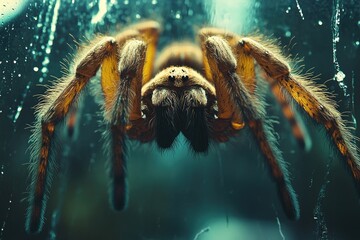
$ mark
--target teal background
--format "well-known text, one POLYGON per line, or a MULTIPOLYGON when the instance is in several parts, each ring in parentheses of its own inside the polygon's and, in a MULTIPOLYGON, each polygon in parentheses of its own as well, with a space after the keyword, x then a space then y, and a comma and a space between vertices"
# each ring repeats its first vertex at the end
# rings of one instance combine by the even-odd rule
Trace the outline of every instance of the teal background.
MULTIPOLYGON (((213 25, 231 30, 241 34, 262 34, 281 41, 285 53, 301 59, 305 70, 310 70, 319 76, 316 82, 325 84, 350 122, 351 111, 356 119, 360 119, 360 65, 360 2, 353 0, 339 1, 341 5, 339 32, 340 41, 337 45, 337 55, 341 70, 346 74, 345 82, 351 95, 346 98, 336 82, 332 80, 335 73, 332 54, 332 30, 333 2, 326 0, 298 0, 305 20, 300 15, 295 1, 217 1, 126 1, 108 1, 108 9, 102 20, 95 24, 90 23, 93 17, 99 12, 98 1, 62 0, 50 53, 46 51, 50 39, 51 25, 56 0, 48 1, 29 1, 23 12, 10 22, 1 22, 0 30, 0 239, 192 239, 204 229, 211 229, 199 235, 198 240, 213 239, 282 239, 282 235, 287 239, 359 239, 358 228, 360 209, 357 193, 347 172, 322 127, 315 124, 300 110, 312 138, 313 146, 309 152, 305 152, 298 147, 291 134, 289 125, 282 117, 279 106, 268 96, 268 116, 280 121, 275 127, 279 137, 279 145, 289 166, 293 184, 300 200, 301 216, 299 221, 289 221, 283 213, 274 185, 254 140, 246 128, 229 142, 222 144, 213 144, 207 155, 194 155, 181 136, 172 150, 161 153, 154 144, 131 143, 128 162, 129 202, 128 209, 121 213, 112 211, 108 202, 105 158, 102 149, 99 107, 89 89, 84 96, 80 123, 72 140, 62 135, 60 143, 62 150, 56 155, 61 167, 52 187, 43 231, 37 235, 26 235, 24 227, 28 178, 27 164, 29 160, 28 141, 30 134, 29 126, 34 122, 34 107, 38 101, 36 95, 44 93, 46 85, 62 75, 60 62, 74 52, 73 38, 81 42, 97 33, 114 34, 126 25, 144 19, 154 19, 162 22, 163 32, 159 44, 159 50, 172 41, 193 39, 197 28, 213 25), (352 78, 355 86, 351 91, 352 78)), ((360 136, 357 128, 355 135, 360 136)))

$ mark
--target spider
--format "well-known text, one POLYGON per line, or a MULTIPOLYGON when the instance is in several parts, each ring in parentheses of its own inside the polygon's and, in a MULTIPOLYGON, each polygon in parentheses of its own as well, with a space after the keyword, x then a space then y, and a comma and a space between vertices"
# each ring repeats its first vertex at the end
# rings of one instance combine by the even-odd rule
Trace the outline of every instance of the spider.
POLYGON ((271 122, 266 118, 264 100, 257 90, 259 78, 256 73, 260 72, 271 88, 276 98, 282 106, 284 114, 291 124, 294 135, 303 146, 305 144, 303 132, 295 118, 290 104, 291 98, 316 122, 323 125, 351 173, 357 186, 360 180, 359 157, 351 135, 335 106, 324 89, 316 85, 310 80, 293 72, 289 66, 289 60, 282 55, 277 45, 254 38, 245 37, 217 28, 203 28, 199 30, 198 37, 199 46, 188 42, 176 42, 164 49, 155 61, 158 40, 161 29, 160 24, 154 21, 146 21, 130 26, 114 37, 103 36, 97 38, 79 52, 68 75, 62 78, 46 92, 42 100, 37 106, 35 127, 30 140, 32 144, 30 172, 32 177, 26 223, 27 232, 37 232, 41 231, 54 165, 54 136, 56 126, 69 114, 68 122, 69 128, 73 126, 77 99, 85 86, 101 67, 101 88, 104 99, 103 108, 103 120, 106 124, 106 146, 110 163, 109 175, 111 179, 110 197, 113 208, 120 211, 126 206, 126 148, 127 138, 144 142, 155 141, 161 149, 171 148, 176 137, 181 133, 185 136, 191 147, 197 153, 206 152, 210 142, 225 142, 247 125, 254 136, 269 168, 276 185, 285 214, 291 219, 299 219, 299 204, 274 135, 271 122))

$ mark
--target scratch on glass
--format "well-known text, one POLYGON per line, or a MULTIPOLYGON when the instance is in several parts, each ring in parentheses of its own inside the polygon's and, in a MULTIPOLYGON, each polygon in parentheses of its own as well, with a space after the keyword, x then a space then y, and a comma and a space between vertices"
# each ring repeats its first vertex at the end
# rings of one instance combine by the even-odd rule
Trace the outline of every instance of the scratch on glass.
POLYGON ((285 237, 282 231, 281 223, 279 217, 276 217, 277 222, 280 235, 282 239, 283 240, 285 240, 285 237))
POLYGON ((327 186, 330 182, 328 179, 330 172, 330 163, 328 163, 327 166, 327 171, 324 178, 324 182, 321 187, 319 194, 318 193, 317 203, 313 213, 314 215, 314 219, 316 223, 316 231, 317 239, 326 240, 328 239, 328 229, 326 224, 325 217, 322 207, 323 202, 325 198, 325 195, 327 186))
POLYGON ((201 230, 201 231, 196 234, 193 240, 199 240, 201 235, 205 233, 210 231, 210 227, 207 227, 201 230))
POLYGON ((304 20, 304 16, 302 10, 302 9, 298 1, 299 0, 296 0, 296 4, 300 15, 302 19, 303 20, 304 20))
POLYGON ((0 233, 0 240, 4 239, 3 238, 4 231, 6 226, 6 222, 9 217, 9 214, 11 210, 12 198, 12 192, 10 195, 10 198, 8 202, 8 206, 6 215, 1 226, 0 233))
POLYGON ((335 69, 336 74, 335 72, 334 78, 338 83, 340 87, 343 91, 343 95, 346 97, 349 97, 349 94, 347 92, 347 86, 345 85, 343 80, 344 80, 346 76, 343 71, 341 71, 339 63, 337 57, 337 44, 340 40, 339 30, 340 20, 340 0, 334 0, 332 22, 332 36, 333 36, 332 40, 333 50, 332 48, 333 54, 333 61, 335 69))

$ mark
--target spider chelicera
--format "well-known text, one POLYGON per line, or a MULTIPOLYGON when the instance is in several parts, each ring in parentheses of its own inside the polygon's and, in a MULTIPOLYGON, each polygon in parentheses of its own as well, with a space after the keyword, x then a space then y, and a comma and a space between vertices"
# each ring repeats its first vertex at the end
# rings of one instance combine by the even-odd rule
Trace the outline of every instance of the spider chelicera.
POLYGON ((156 141, 159 148, 170 148, 179 133, 183 134, 195 152, 206 152, 210 141, 223 143, 247 125, 253 134, 275 181, 285 213, 291 219, 299 219, 299 204, 289 179, 283 158, 277 146, 272 127, 265 115, 264 101, 256 90, 258 82, 255 69, 258 65, 262 76, 267 81, 274 95, 281 105, 285 116, 291 124, 293 133, 300 144, 305 145, 303 131, 294 117, 288 96, 292 97, 309 116, 324 127, 339 151, 358 186, 360 180, 359 159, 356 148, 352 141, 353 137, 345 126, 340 114, 335 108, 335 103, 329 98, 324 90, 305 77, 293 73, 288 64, 290 60, 284 57, 276 45, 253 38, 247 38, 216 28, 203 28, 198 32, 200 47, 192 43, 178 42, 169 46, 155 59, 160 27, 158 23, 153 21, 146 21, 129 27, 114 37, 100 36, 83 48, 77 56, 68 75, 62 78, 48 90, 37 107, 36 120, 32 137, 32 163, 30 168, 32 177, 26 225, 27 232, 36 232, 41 230, 54 166, 53 152, 54 132, 57 124, 70 114, 68 126, 71 130, 74 122, 72 115, 75 111, 78 97, 85 86, 101 66, 101 87, 104 99, 103 114, 106 129, 107 149, 110 166, 109 174, 111 179, 110 196, 114 209, 121 210, 126 206, 126 138, 133 139, 143 142, 156 141))

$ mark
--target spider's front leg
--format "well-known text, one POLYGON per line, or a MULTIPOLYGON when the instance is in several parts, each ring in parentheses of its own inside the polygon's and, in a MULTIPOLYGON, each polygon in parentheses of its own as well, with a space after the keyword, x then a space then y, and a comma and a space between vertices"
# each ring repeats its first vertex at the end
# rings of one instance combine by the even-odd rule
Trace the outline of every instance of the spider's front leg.
POLYGON ((26 228, 27 232, 35 232, 40 231, 42 227, 48 193, 55 164, 53 159, 54 149, 54 143, 53 139, 55 130, 57 124, 62 121, 91 77, 95 75, 103 60, 109 56, 117 54, 118 48, 114 38, 108 37, 103 37, 88 47, 85 51, 86 53, 75 66, 74 73, 65 78, 60 80, 58 84, 53 88, 48 90, 42 101, 37 107, 36 114, 37 114, 36 121, 30 141, 32 142, 31 149, 31 158, 30 171, 32 176, 30 190, 29 201, 29 205, 27 213, 26 228))
POLYGON ((263 69, 269 78, 281 85, 304 110, 312 118, 317 122, 325 126, 328 133, 337 147, 342 156, 345 158, 347 167, 350 169, 357 188, 360 192, 360 158, 357 152, 356 146, 352 140, 353 137, 349 131, 341 117, 341 115, 335 107, 336 103, 328 97, 325 91, 317 86, 308 79, 306 79, 298 75, 291 73, 291 69, 281 55, 273 52, 252 39, 244 38, 238 44, 256 60, 263 69))
MULTIPOLYGON (((110 175, 111 181, 109 190, 110 196, 110 200, 114 209, 121 210, 125 207, 127 198, 126 191, 126 146, 125 137, 127 132, 133 127, 130 123, 145 124, 141 121, 141 90, 146 50, 146 45, 143 41, 137 40, 129 40, 122 49, 119 64, 119 70, 120 80, 115 97, 112 101, 111 107, 106 114, 108 116, 107 123, 107 129, 105 133, 105 137, 107 141, 106 149, 110 163, 110 175)), ((116 68, 111 68, 117 73, 116 68)))
MULTIPOLYGON (((255 71, 255 62, 253 57, 243 48, 239 44, 240 37, 233 33, 222 30, 224 29, 212 28, 203 28, 199 33, 199 35, 201 42, 205 42, 208 37, 217 36, 222 38, 227 41, 236 59, 236 74, 240 77, 249 93, 252 95, 256 94, 257 82, 255 71)), ((281 105, 284 117, 288 120, 291 125, 294 136, 302 148, 307 149, 311 146, 311 142, 305 127, 301 123, 301 119, 297 118, 288 100, 279 89, 280 87, 277 82, 270 81, 270 86, 276 99, 281 105)), ((224 104, 220 102, 219 109, 219 118, 223 118, 221 115, 222 113, 225 118, 229 117, 230 110, 234 108, 228 98, 226 90, 224 95, 221 88, 219 92, 222 97, 224 104)), ((240 128, 244 127, 241 115, 233 115, 231 121, 234 128, 240 128)), ((208 79, 212 80, 212 73, 207 59, 204 55, 203 63, 204 62, 205 73, 208 79)), ((268 78, 264 78, 267 80, 272 80, 268 78)), ((202 44, 203 50, 204 48, 204 44, 202 44)))
MULTIPOLYGON (((208 62, 215 85, 216 91, 220 90, 229 92, 230 100, 235 107, 232 111, 241 112, 257 140, 260 148, 266 159, 268 164, 271 169, 272 176, 277 184, 281 200, 285 211, 288 217, 292 219, 299 219, 299 208, 297 199, 289 179, 288 172, 285 167, 285 163, 279 150, 276 145, 277 143, 269 123, 263 122, 265 118, 265 110, 263 104, 250 94, 245 85, 240 79, 236 72, 237 66, 236 60, 228 43, 222 38, 217 36, 213 36, 205 39, 202 43, 205 56, 208 62)), ((221 101, 218 96, 218 101, 221 101)))

